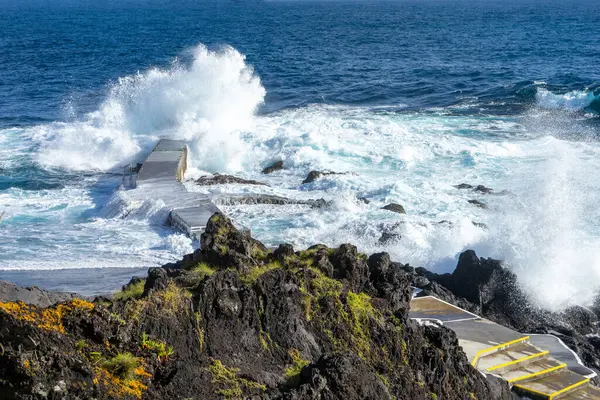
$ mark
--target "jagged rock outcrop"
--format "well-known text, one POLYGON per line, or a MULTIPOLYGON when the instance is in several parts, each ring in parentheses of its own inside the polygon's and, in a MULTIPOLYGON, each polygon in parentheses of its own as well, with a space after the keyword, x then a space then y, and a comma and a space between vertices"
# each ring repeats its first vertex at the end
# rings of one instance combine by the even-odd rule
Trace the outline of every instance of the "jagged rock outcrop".
POLYGON ((384 253, 366 256, 349 244, 334 250, 320 244, 299 252, 289 245, 281 245, 273 252, 245 233, 236 230, 229 219, 216 213, 210 220, 203 236, 201 249, 177 263, 150 269, 145 279, 135 278, 110 300, 91 302, 73 300, 48 308, 40 308, 12 302, 0 302, 0 399, 114 398, 145 399, 185 398, 190 399, 248 398, 261 399, 443 399, 510 399, 507 388, 490 383, 469 364, 453 332, 443 327, 421 326, 408 318, 411 290, 410 267, 395 263, 384 253))

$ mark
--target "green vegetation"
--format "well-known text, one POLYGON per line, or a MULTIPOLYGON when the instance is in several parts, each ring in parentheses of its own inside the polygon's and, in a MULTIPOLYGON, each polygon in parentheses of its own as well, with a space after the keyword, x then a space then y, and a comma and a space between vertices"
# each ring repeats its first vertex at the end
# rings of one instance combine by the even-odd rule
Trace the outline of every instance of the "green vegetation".
POLYGON ((144 290, 145 282, 143 280, 129 286, 128 286, 126 290, 119 292, 114 295, 114 300, 122 300, 137 299, 141 298, 144 290))
POLYGON ((202 279, 206 276, 212 276, 217 270, 217 269, 204 262, 201 262, 190 269, 190 270, 193 274, 198 276, 198 278, 202 279))
POLYGON ((438 398, 437 394, 436 394, 432 392, 430 394, 431 399, 434 400, 438 400, 438 398))
POLYGON ((357 349, 359 356, 364 359, 371 350, 371 344, 369 324, 371 320, 379 319, 380 315, 374 308, 371 303, 371 298, 364 293, 357 294, 352 292, 348 292, 346 300, 347 304, 352 316, 351 321, 352 339, 357 349))
POLYGON ((100 362, 100 367, 113 375, 125 380, 133 379, 135 371, 139 366, 139 360, 134 356, 130 353, 119 353, 114 357, 110 359, 106 360, 100 362))
POLYGON ((292 386, 296 386, 299 380, 299 376, 301 372, 304 367, 310 364, 310 362, 304 359, 301 354, 299 350, 295 349, 289 349, 288 353, 292 360, 292 364, 284 371, 284 375, 288 380, 288 385, 292 386))
POLYGON ((239 398, 243 396, 245 390, 255 390, 266 391, 266 386, 243 378, 238 377, 240 370, 236 368, 227 368, 222 364, 220 360, 213 360, 208 369, 212 376, 212 383, 222 386, 223 388, 216 391, 217 394, 229 399, 239 398))
POLYGON ((76 346, 77 351, 81 351, 85 348, 88 347, 87 342, 86 344, 85 340, 81 339, 82 340, 78 340, 75 344, 75 348, 76 346))
POLYGON ((174 355, 174 350, 172 346, 167 346, 166 343, 158 340, 150 340, 148 335, 144 332, 142 335, 142 341, 141 348, 145 350, 149 350, 157 354, 158 360, 163 360, 168 361, 169 356, 174 355))
POLYGON ((246 273, 240 276, 240 278, 244 283, 249 284, 253 284, 261 276, 265 273, 269 271, 274 269, 281 268, 281 265, 279 261, 276 260, 260 266, 256 266, 246 273))

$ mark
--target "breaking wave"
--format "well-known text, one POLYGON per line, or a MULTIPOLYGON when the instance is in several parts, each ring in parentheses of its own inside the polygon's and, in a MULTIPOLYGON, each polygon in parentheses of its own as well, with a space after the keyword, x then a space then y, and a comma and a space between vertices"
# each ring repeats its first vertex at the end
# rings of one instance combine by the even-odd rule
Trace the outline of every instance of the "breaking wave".
POLYGON ((544 88, 537 88, 536 101, 537 106, 547 109, 560 109, 570 111, 581 111, 589 108, 600 111, 600 94, 598 91, 584 90, 575 90, 560 94, 554 93, 544 88))
POLYGON ((134 161, 142 152, 146 153, 160 136, 188 140, 196 145, 192 147, 202 160, 201 168, 227 168, 229 163, 235 162, 234 154, 238 153, 240 142, 236 134, 251 124, 255 110, 263 101, 265 90, 252 68, 245 63, 245 57, 232 47, 225 47, 218 51, 211 51, 201 44, 173 62, 169 69, 153 68, 138 74, 121 78, 111 86, 105 100, 96 111, 75 122, 59 122, 32 128, 31 136, 39 144, 38 161, 47 167, 59 167, 75 170, 109 170, 134 161), (220 153, 205 151, 206 147, 221 147, 220 153))

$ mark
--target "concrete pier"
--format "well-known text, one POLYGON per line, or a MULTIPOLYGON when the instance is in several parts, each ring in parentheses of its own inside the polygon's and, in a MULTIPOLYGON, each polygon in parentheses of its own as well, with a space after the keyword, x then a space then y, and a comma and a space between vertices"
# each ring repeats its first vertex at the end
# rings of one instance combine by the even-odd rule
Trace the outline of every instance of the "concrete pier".
POLYGON ((412 298, 410 317, 422 323, 434 323, 444 325, 455 332, 463 349, 472 365, 484 374, 493 374, 507 381, 514 391, 531 399, 593 399, 600 400, 600 390, 590 384, 590 379, 596 376, 595 372, 584 365, 574 352, 553 335, 529 335, 517 332, 431 296, 412 298))
POLYGON ((208 196, 198 193, 188 192, 181 182, 185 174, 187 167, 188 150, 185 141, 161 139, 141 166, 135 182, 135 189, 126 192, 130 199, 142 202, 148 199, 164 202, 164 207, 170 210, 168 220, 170 226, 185 233, 194 240, 199 240, 200 234, 204 231, 208 219, 216 212, 220 211, 218 207, 214 205, 208 196))

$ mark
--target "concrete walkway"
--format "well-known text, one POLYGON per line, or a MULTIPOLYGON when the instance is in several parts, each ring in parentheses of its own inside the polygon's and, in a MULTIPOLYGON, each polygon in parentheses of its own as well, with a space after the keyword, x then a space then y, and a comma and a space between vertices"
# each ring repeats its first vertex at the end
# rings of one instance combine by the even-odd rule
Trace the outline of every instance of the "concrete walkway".
POLYGON ((584 366, 578 356, 556 337, 551 335, 526 335, 507 328, 431 296, 412 298, 410 317, 421 322, 442 324, 455 331, 462 347, 472 365, 484 374, 492 374, 506 380, 517 393, 532 399, 593 399, 600 400, 600 390, 590 384, 590 379, 596 376, 595 372, 584 366))
POLYGON ((208 196, 198 193, 188 192, 181 182, 187 169, 187 146, 185 141, 161 139, 144 162, 137 174, 133 188, 127 191, 128 198, 133 201, 142 202, 147 200, 160 201, 164 203, 163 207, 170 209, 168 221, 169 225, 176 229, 184 232, 194 240, 199 240, 200 234, 204 231, 208 219, 216 212, 220 211, 218 207, 214 205, 208 196))

